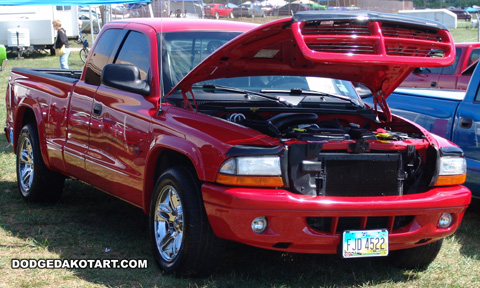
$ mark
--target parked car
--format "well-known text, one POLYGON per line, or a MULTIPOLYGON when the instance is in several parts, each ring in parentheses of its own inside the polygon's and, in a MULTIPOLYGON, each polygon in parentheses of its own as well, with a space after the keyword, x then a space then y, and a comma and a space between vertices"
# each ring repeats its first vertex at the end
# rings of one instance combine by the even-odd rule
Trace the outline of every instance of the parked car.
MULTIPOLYGON (((327 6, 318 4, 318 3, 312 1, 310 2, 299 2, 310 6, 311 6, 311 10, 327 10, 327 6)), ((294 2, 293 2, 291 3, 296 3, 294 2)))
POLYGON ((465 20, 470 22, 472 17, 471 14, 464 10, 460 9, 452 9, 448 10, 450 11, 457 15, 457 19, 465 20))
POLYGON ((234 17, 264 17, 266 16, 266 12, 262 9, 260 5, 252 3, 245 3, 235 8, 233 8, 232 12, 234 17))
POLYGON ((308 11, 313 9, 312 6, 306 4, 298 3, 290 3, 275 9, 272 12, 274 16, 291 16, 298 12, 303 11, 308 11))
POLYGON ((266 3, 261 5, 261 9, 264 11, 266 16, 269 16, 274 15, 272 13, 274 9, 274 6, 270 4, 266 3))
MULTIPOLYGON (((90 25, 91 21, 90 20, 90 16, 88 12, 79 12, 78 15, 80 30, 80 32, 87 33, 91 33, 91 29, 90 25)), ((100 30, 100 28, 102 24, 101 19, 96 18, 98 17, 93 16, 92 12, 92 16, 93 30, 94 34, 98 34, 100 30)))
POLYGON ((218 19, 221 17, 227 17, 234 18, 234 16, 232 12, 233 8, 229 8, 227 7, 223 4, 213 3, 209 3, 211 4, 206 4, 204 7, 204 14, 206 18, 214 18, 218 19))
POLYGON ((455 45, 456 55, 454 63, 446 67, 432 68, 424 68, 426 67, 417 68, 401 83, 399 87, 412 88, 430 88, 451 89, 466 90, 473 70, 470 66, 475 65, 476 61, 480 58, 480 43, 476 42, 470 43, 456 43, 455 45))

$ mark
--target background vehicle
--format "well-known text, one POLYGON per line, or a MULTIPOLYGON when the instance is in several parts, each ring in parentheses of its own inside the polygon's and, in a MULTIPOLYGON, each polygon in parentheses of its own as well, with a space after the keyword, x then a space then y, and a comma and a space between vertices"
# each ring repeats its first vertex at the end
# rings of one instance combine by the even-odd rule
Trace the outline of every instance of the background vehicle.
POLYGON ((472 73, 464 73, 468 70, 474 71, 470 66, 475 65, 480 56, 480 43, 455 43, 456 55, 455 61, 451 66, 436 68, 417 68, 401 83, 399 87, 412 88, 430 88, 451 89, 466 90, 472 73))
MULTIPOLYGON (((465 153, 468 171, 466 184, 471 190, 473 196, 479 198, 480 194, 480 128, 476 126, 480 121, 480 95, 479 91, 480 75, 480 69, 476 69, 473 75, 467 91, 439 89, 400 88, 390 95, 388 99, 389 106, 393 113, 411 120, 426 128, 426 129, 459 145, 465 153)), ((373 106, 373 99, 370 97, 363 100, 373 106)))
POLYGON ((205 17, 210 18, 214 18, 218 19, 221 17, 228 17, 233 18, 234 16, 232 12, 233 8, 229 8, 222 4, 215 3, 212 3, 205 5, 204 8, 205 17))
POLYGON ((183 18, 188 18, 193 19, 204 18, 204 9, 202 5, 201 6, 202 1, 190 1, 176 0, 172 0, 167 2, 167 8, 170 17, 183 18))
POLYGON ((307 11, 312 10, 312 6, 306 4, 298 3, 290 3, 275 9, 272 12, 274 16, 291 16, 298 12, 303 11, 307 11))
POLYGON ((274 9, 274 6, 270 4, 266 3, 263 5, 262 3, 261 8, 263 10, 264 10, 266 16, 269 16, 274 15, 272 13, 274 9))
POLYGON ((235 8, 233 8, 232 13, 234 17, 265 17, 266 15, 266 11, 262 9, 260 5, 252 3, 245 3, 235 8))
POLYGON ((62 27, 66 30, 68 37, 77 37, 79 32, 78 27, 76 6, 58 6, 50 5, 28 6, 4 5, 0 5, 0 44, 6 46, 7 50, 18 50, 16 46, 20 46, 22 50, 27 48, 38 49, 48 49, 52 48, 54 43, 56 34, 51 23, 55 19, 60 19, 62 23, 62 27), (19 34, 17 43, 17 31, 19 34))
MULTIPOLYGON (((92 30, 90 26, 91 21, 90 20, 90 16, 88 12, 79 12, 78 15, 80 29, 81 33, 91 33, 92 30)), ((93 30, 94 34, 98 34, 102 25, 101 19, 97 18, 92 12, 92 16, 93 30)))
POLYGON ((78 179, 139 207, 149 216, 150 239, 155 260, 165 272, 187 276, 208 274, 219 264, 225 239, 267 249, 297 253, 341 254, 344 258, 388 256, 391 264, 409 268, 427 266, 434 260, 442 245, 442 239, 456 232, 471 198, 471 192, 462 185, 466 175, 463 151, 452 143, 427 131, 419 125, 390 114, 385 100, 414 65, 443 66, 451 64, 454 46, 445 27, 436 23, 372 12, 350 13, 300 13, 259 26, 234 21, 173 19, 141 19, 110 22, 101 31, 82 71, 14 68, 10 74, 6 96, 6 135, 16 151, 18 185, 21 197, 28 201, 57 200, 61 195, 65 177, 78 179), (420 60, 416 51, 393 57, 384 49, 379 53, 357 54, 356 44, 395 48, 413 42, 411 37, 428 30, 429 39, 443 38, 444 42, 416 38, 417 46, 443 51, 443 57, 431 57, 428 51, 420 60), (398 37, 361 35, 353 38, 350 33, 318 32, 317 25, 324 19, 335 22, 343 29, 367 29, 411 31, 408 35, 398 37), (362 83, 377 95, 383 111, 375 111, 363 104, 350 81, 362 83), (210 55, 211 42, 224 44, 210 55), (350 50, 345 52, 345 43, 351 43, 350 50))
POLYGON ((450 11, 457 15, 457 19, 462 20, 471 21, 472 16, 471 15, 471 14, 464 10, 460 9, 449 9, 449 11, 450 11))

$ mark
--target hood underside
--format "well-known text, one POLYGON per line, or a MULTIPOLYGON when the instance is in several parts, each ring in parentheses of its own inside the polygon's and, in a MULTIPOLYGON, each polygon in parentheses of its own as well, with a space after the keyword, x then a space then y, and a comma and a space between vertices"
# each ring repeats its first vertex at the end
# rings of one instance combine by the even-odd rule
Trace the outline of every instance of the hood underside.
POLYGON ((418 18, 366 11, 351 12, 309 11, 297 13, 294 17, 281 19, 260 26, 237 37, 223 46, 192 70, 172 91, 180 90, 184 93, 191 93, 191 86, 197 82, 221 78, 268 75, 289 75, 326 77, 347 80, 363 84, 371 90, 374 96, 375 103, 379 103, 384 111, 389 109, 384 101, 415 67, 440 67, 452 64, 455 58, 455 48, 450 34, 444 26, 436 22, 418 18))

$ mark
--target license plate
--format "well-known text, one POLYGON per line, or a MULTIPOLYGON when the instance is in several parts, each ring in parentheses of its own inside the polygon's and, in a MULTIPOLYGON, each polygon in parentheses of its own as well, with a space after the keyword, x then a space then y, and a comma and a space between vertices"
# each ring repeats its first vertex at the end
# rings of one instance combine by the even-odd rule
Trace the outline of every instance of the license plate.
POLYGON ((379 230, 366 230, 344 231, 343 234, 343 245, 342 254, 344 258, 374 257, 381 256, 388 256, 388 231, 385 229, 381 229, 379 230))

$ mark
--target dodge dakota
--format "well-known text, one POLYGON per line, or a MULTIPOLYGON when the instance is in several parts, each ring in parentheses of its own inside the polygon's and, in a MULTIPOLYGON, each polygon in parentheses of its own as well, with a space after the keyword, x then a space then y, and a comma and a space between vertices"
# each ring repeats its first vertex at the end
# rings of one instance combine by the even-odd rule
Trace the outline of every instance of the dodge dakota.
POLYGON ((11 71, 6 94, 6 135, 16 151, 18 185, 21 197, 28 201, 50 201, 60 198, 65 177, 80 180, 143 209, 149 217, 150 238, 154 258, 163 271, 185 276, 210 274, 220 262, 226 239, 262 248, 295 253, 338 254, 345 258, 386 256, 393 265, 404 267, 425 267, 434 260, 442 245, 442 239, 456 231, 470 202, 470 190, 462 185, 466 177, 465 158, 461 148, 414 123, 391 114, 385 99, 416 66, 443 67, 454 62, 455 50, 451 36, 441 24, 414 18, 371 12, 301 12, 290 18, 279 19, 260 26, 211 20, 159 19, 118 20, 104 26, 89 55, 83 71, 16 68, 11 71), (374 109, 365 106, 351 82, 362 83, 376 95, 374 109))

